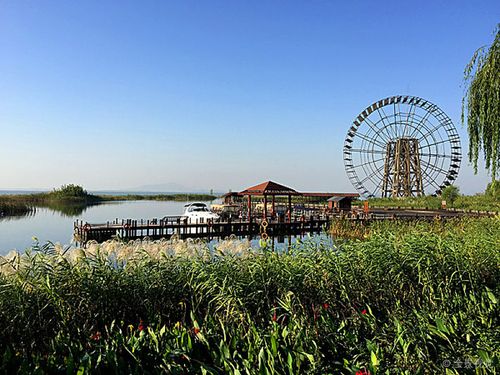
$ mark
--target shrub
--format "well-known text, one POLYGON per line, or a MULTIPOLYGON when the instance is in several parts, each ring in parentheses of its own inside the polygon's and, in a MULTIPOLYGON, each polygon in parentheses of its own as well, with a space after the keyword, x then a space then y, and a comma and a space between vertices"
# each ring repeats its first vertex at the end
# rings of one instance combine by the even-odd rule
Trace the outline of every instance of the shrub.
POLYGON ((460 196, 458 187, 453 185, 452 185, 445 187, 442 192, 441 197, 452 205, 453 205, 457 198, 460 196))

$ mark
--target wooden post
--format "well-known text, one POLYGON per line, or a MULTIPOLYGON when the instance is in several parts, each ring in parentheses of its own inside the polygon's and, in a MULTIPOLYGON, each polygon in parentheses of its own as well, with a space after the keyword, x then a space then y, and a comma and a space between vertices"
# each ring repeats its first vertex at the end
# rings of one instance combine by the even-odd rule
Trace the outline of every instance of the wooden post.
POLYGON ((248 216, 248 221, 251 222, 251 195, 248 195, 248 213, 247 218, 248 216))
POLYGON ((289 194, 288 197, 288 221, 291 222, 291 215, 292 211, 291 200, 291 194, 289 194))
POLYGON ((272 198, 272 215, 274 216, 276 215, 275 206, 275 195, 273 195, 272 198))
POLYGON ((264 195, 264 206, 263 215, 263 219, 266 220, 267 216, 267 197, 265 193, 264 195))

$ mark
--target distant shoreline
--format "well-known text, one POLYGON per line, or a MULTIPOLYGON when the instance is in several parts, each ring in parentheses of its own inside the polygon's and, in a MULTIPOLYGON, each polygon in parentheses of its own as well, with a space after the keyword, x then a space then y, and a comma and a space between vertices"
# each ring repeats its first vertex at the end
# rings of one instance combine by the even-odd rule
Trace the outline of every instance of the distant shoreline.
MULTIPOLYGON (((91 195, 98 196, 116 196, 139 195, 147 196, 170 195, 208 195, 217 197, 223 194, 222 192, 206 193, 201 192, 197 191, 186 192, 180 191, 131 191, 123 190, 125 191, 117 190, 96 190, 87 192, 91 195)), ((0 196, 23 196, 28 195, 50 193, 52 190, 32 190, 0 189, 0 196)))
POLYGON ((84 207, 96 204, 115 201, 139 201, 143 200, 158 201, 175 201, 179 202, 190 201, 212 201, 218 198, 217 195, 194 193, 171 193, 167 194, 163 193, 139 193, 116 192, 113 194, 106 194, 102 192, 98 195, 85 192, 80 195, 64 195, 57 191, 47 192, 17 192, 17 194, 6 194, 3 192, 16 192, 14 191, 0 191, 0 218, 12 216, 22 216, 31 213, 34 207, 48 207, 64 211, 66 207, 84 207))

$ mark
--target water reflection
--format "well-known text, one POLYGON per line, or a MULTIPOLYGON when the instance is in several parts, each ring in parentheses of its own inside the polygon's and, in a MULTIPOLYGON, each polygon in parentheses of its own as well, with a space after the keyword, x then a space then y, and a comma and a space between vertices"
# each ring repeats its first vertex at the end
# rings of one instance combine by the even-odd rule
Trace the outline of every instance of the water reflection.
POLYGON ((178 215, 182 214, 185 202, 165 201, 114 201, 90 205, 68 204, 50 204, 34 207, 21 215, 4 217, 0 218, 0 255, 8 253, 11 249, 24 250, 32 245, 32 237, 38 238, 41 244, 47 241, 58 242, 66 246, 72 243, 73 229, 73 224, 76 219, 83 220, 94 223, 101 223, 115 219, 144 219, 161 218, 167 215, 178 215))
POLYGON ((72 202, 64 203, 60 202, 50 202, 52 203, 43 204, 38 207, 44 207, 56 212, 60 213, 62 216, 74 218, 80 215, 89 209, 90 207, 95 206, 103 203, 99 202, 90 203, 72 202))
POLYGON ((89 208, 103 203, 99 202, 90 203, 72 202, 51 202, 49 203, 38 203, 35 205, 13 211, 5 211, 3 216, 0 216, 0 220, 16 220, 20 219, 24 217, 28 217, 36 215, 37 209, 44 208, 48 209, 54 212, 60 213, 63 217, 69 217, 73 218, 78 216, 85 212, 89 208))
MULTIPOLYGON (((33 242, 32 238, 36 237, 42 245, 48 241, 64 245, 74 245, 73 236, 73 224, 76 219, 82 220, 92 223, 103 223, 117 219, 131 219, 135 220, 161 218, 165 216, 174 216, 182 214, 186 202, 166 201, 115 201, 89 205, 55 205, 51 204, 34 208, 24 215, 0 218, 0 255, 6 254, 13 249, 21 251, 32 246, 33 242)), ((282 236, 275 238, 269 243, 269 247, 275 250, 286 249, 305 236, 282 236)), ((260 247, 260 237, 256 236, 249 239, 253 247, 260 247)), ((214 246, 220 239, 208 240, 209 246, 214 246)), ((322 237, 312 236, 317 239, 322 237)))

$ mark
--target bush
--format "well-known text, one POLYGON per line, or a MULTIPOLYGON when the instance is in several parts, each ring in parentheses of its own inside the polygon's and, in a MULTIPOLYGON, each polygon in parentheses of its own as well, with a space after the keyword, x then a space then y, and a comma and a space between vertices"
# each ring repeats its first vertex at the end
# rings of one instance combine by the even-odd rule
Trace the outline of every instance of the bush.
POLYGON ((58 189, 54 189, 51 193, 54 197, 61 198, 84 198, 88 196, 88 195, 87 191, 82 188, 81 186, 72 184, 67 184, 69 185, 63 185, 58 189))
POLYGON ((453 205, 457 198, 460 196, 458 187, 453 185, 451 185, 444 188, 441 195, 442 199, 447 201, 448 202, 452 205, 453 205))
POLYGON ((499 180, 495 180, 495 181, 490 182, 487 186, 485 193, 488 196, 498 200, 499 198, 500 200, 500 182, 499 180))

